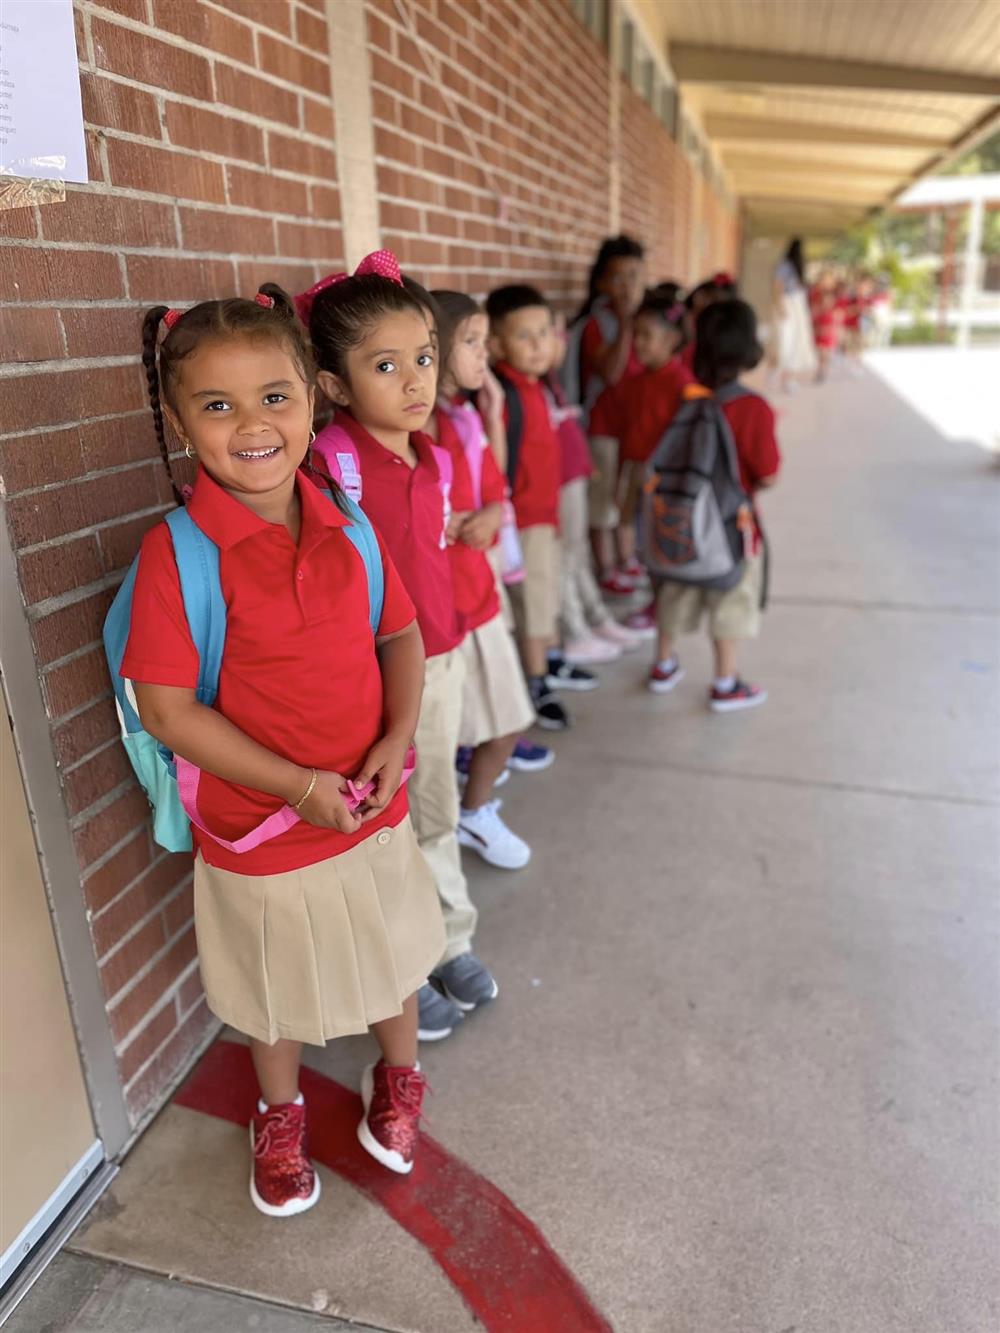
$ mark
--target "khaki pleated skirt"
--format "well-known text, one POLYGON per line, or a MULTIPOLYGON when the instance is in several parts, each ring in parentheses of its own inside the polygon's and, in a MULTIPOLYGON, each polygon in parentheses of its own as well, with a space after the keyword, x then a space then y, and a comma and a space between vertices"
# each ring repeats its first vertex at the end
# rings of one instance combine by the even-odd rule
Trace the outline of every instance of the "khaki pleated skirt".
POLYGON ((198 856, 194 874, 195 919, 201 975, 209 1007, 224 1022, 247 1035, 270 1044, 282 1037, 318 1045, 336 1037, 364 1032, 374 1023, 399 1015, 405 999, 420 987, 445 950, 445 933, 435 884, 407 816, 397 827, 381 830, 341 855, 299 870, 264 876, 247 876, 209 866, 198 856))
POLYGON ((535 715, 513 638, 506 626, 501 612, 478 628, 468 633, 461 647, 466 666, 459 742, 461 746, 475 747, 487 741, 527 730, 535 722, 535 715))

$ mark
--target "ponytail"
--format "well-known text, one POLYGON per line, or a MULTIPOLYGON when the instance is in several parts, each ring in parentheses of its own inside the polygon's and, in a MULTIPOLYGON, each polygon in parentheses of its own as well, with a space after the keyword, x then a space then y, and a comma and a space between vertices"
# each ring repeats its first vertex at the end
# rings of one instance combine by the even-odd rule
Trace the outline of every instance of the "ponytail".
POLYGON ((161 398, 157 353, 157 344, 160 325, 169 308, 165 306, 156 306, 147 311, 143 319, 142 334, 142 360, 146 373, 147 385, 157 442, 177 504, 184 505, 183 495, 173 473, 169 451, 166 443, 161 398))

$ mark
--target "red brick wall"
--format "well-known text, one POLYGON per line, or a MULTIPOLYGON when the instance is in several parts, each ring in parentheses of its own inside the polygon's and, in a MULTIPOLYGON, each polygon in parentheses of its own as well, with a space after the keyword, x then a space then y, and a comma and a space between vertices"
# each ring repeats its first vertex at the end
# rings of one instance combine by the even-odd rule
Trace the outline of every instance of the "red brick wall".
POLYGON ((15 378, 6 380, 0 459, 7 522, 14 546, 104 990, 130 1108, 137 1120, 185 1060, 209 1025, 197 975, 191 913, 190 858, 165 854, 151 844, 143 799, 120 746, 99 639, 102 617, 144 531, 161 516, 171 497, 152 431, 138 353, 140 311, 153 301, 183 304, 215 295, 253 292, 264 277, 302 285, 343 262, 323 0, 222 0, 210 6, 193 0, 82 0, 77 9, 77 33, 92 184, 68 187, 66 202, 0 213, 0 234, 8 244, 0 273, 2 361, 14 363, 15 378))
POLYGON ((406 0, 402 7, 413 16, 418 37, 430 43, 439 62, 439 77, 433 77, 394 0, 371 0, 368 6, 379 196, 384 243, 397 248, 406 267, 434 286, 452 286, 479 295, 506 279, 535 283, 561 305, 579 300, 589 263, 608 226, 608 75, 606 54, 575 19, 564 0, 493 0, 485 6, 463 0, 406 0))
MULTIPOLYGON (((7 364, 0 444, 0 488, 51 725, 52 741, 129 1107, 136 1122, 153 1107, 209 1027, 196 970, 188 860, 160 852, 150 840, 145 807, 120 747, 99 639, 104 613, 141 537, 170 504, 170 489, 155 445, 138 352, 140 313, 149 303, 183 303, 235 292, 250 294, 265 277, 297 289, 344 262, 323 0, 77 0, 77 28, 91 184, 68 187, 66 202, 0 212, 0 360, 7 364)), ((433 285, 453 285, 479 294, 510 278, 535 282, 565 308, 574 305, 609 218, 609 77, 606 52, 573 17, 567 0, 403 0, 414 34, 394 0, 368 0, 377 178, 383 242, 396 248, 407 268, 433 285), (430 44, 434 71, 427 70, 420 38, 430 44)), ((687 276, 690 167, 644 103, 624 88, 621 137, 622 223, 650 246, 650 276, 687 276)), ((713 224, 714 266, 735 266, 735 228, 727 214, 713 224)))

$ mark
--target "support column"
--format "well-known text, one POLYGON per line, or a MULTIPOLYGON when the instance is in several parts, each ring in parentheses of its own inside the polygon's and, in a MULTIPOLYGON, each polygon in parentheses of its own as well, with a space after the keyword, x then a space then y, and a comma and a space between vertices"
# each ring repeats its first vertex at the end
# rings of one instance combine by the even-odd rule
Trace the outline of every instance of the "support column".
POLYGON ((980 195, 970 202, 966 222, 966 237, 956 343, 960 347, 968 347, 970 340, 972 306, 978 285, 978 271, 984 219, 984 196, 980 195))
POLYGON ((380 227, 375 159, 370 63, 367 42, 366 6, 363 0, 327 0, 329 55, 334 115, 335 139, 341 200, 345 255, 349 270, 353 268, 362 256, 380 247, 380 227))

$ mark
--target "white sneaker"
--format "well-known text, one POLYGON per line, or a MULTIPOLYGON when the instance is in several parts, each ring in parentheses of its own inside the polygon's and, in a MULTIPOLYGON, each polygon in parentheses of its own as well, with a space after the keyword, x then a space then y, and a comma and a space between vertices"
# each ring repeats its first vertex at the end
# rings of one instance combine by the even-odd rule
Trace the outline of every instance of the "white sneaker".
POLYGON ((567 641, 561 653, 566 661, 574 665, 602 664, 617 660, 621 654, 621 649, 613 642, 591 635, 587 637, 567 641))
POLYGON ((531 848, 507 827, 499 816, 500 800, 494 800, 485 804, 475 811, 460 810, 457 835, 460 845, 474 850, 486 861, 495 867, 514 870, 526 866, 531 856, 531 848))
POLYGON ((622 654, 638 650, 642 646, 643 636, 612 619, 593 628, 592 632, 594 636, 617 647, 622 654))

